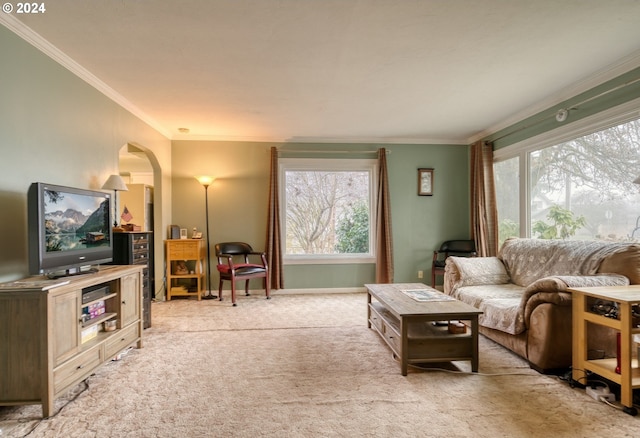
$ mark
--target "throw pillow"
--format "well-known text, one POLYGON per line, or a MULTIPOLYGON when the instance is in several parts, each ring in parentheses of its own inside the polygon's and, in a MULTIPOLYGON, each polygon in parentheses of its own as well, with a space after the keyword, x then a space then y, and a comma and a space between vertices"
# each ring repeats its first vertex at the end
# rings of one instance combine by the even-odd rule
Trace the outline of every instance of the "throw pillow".
POLYGON ((496 257, 461 257, 451 256, 452 261, 457 266, 463 286, 473 286, 499 284, 504 284, 509 283, 509 276, 501 260, 496 257))

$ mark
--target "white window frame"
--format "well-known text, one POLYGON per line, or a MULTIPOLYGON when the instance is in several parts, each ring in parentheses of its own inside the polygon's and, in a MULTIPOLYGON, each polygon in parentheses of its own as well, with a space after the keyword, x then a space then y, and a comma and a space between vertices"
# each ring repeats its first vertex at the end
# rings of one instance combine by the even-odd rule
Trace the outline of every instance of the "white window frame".
POLYGON ((565 125, 498 150, 493 153, 494 163, 518 156, 520 165, 520 194, 519 198, 520 218, 520 237, 531 237, 530 212, 530 178, 529 172, 530 166, 529 157, 531 152, 554 146, 563 143, 640 118, 640 97, 623 104, 584 118, 575 122, 565 125))
POLYGON ((281 158, 278 163, 279 169, 279 187, 281 227, 281 248, 283 248, 283 264, 348 264, 375 263, 376 253, 375 237, 377 186, 378 164, 376 159, 345 159, 291 158, 281 158), (313 171, 368 171, 369 178, 369 254, 286 254, 286 207, 287 203, 285 171, 313 171))

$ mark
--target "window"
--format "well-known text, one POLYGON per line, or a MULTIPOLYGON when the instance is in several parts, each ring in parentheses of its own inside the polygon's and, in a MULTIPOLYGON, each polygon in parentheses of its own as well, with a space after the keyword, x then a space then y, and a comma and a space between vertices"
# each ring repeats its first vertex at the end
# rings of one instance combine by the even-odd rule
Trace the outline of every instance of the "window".
POLYGON ((640 171, 640 121, 636 120, 550 147, 530 153, 530 190, 531 204, 530 223, 533 237, 552 238, 598 239, 618 241, 627 240, 632 235, 634 219, 640 214, 638 192, 632 182, 640 171))
POLYGON ((592 239, 616 241, 640 240, 640 185, 632 183, 640 174, 640 120, 620 116, 620 120, 612 122, 610 118, 598 131, 594 132, 597 128, 585 126, 581 132, 566 133, 563 138, 552 138, 514 147, 509 151, 496 151, 494 166, 498 207, 500 241, 512 234, 520 235, 546 239, 592 239), (517 228, 513 227, 513 221, 520 224, 517 228), (527 188, 519 191, 518 186, 527 188))
POLYGON ((518 237, 520 233, 519 186, 519 157, 508 159, 494 164, 494 173, 498 214, 499 246, 509 237, 518 237))
POLYGON ((356 159, 298 159, 289 158, 280 160, 281 216, 284 220, 283 243, 285 263, 343 263, 373 262, 375 256, 372 224, 375 224, 374 215, 377 161, 356 159))

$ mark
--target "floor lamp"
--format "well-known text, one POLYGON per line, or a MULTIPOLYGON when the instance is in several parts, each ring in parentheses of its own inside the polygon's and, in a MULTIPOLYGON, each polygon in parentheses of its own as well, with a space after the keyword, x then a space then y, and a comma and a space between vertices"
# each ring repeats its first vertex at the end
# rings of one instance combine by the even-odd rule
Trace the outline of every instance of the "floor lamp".
POLYGON ((213 182, 214 178, 207 176, 200 176, 195 178, 203 185, 205 191, 205 205, 206 227, 206 234, 207 256, 207 274, 208 294, 202 297, 204 299, 213 299, 218 298, 217 295, 213 295, 211 292, 211 283, 210 260, 210 244, 209 221, 208 194, 208 188, 213 182))

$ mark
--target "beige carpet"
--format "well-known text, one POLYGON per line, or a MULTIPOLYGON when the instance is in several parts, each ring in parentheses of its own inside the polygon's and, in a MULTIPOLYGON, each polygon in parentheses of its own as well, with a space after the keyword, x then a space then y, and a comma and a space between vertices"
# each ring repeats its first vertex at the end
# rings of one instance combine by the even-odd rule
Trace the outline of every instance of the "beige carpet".
MULTIPOLYGON (((42 421, 40 406, 0 407, 0 438, 18 436, 41 437, 444 437, 634 437, 640 434, 640 417, 632 417, 587 396, 583 390, 573 389, 554 377, 541 375, 528 368, 525 362, 493 342, 481 337, 480 352, 480 374, 515 373, 519 375, 483 376, 411 369, 407 377, 401 376, 399 366, 375 332, 366 328, 366 294, 336 294, 332 295, 276 295, 268 302, 263 296, 239 297, 238 307, 232 308, 229 302, 180 300, 153 304, 153 327, 144 331, 144 349, 132 349, 122 360, 108 363, 72 393, 56 401, 56 415, 42 421)), ((468 362, 459 362, 458 368, 469 371, 468 362)))

